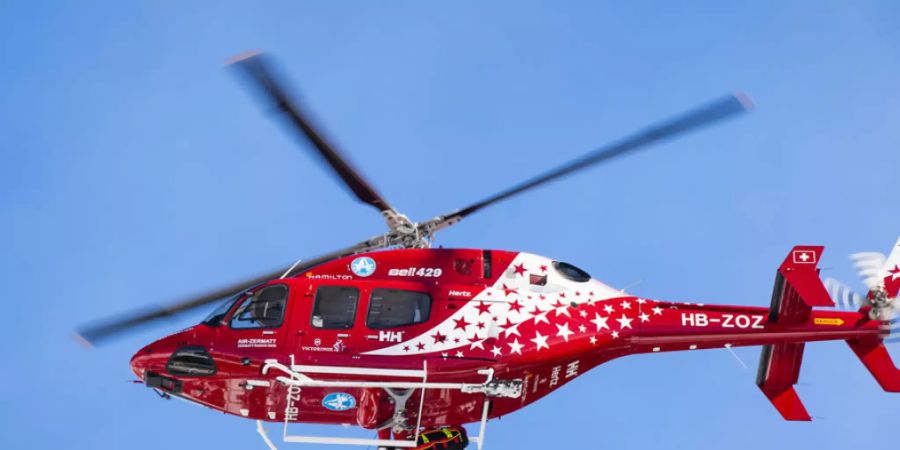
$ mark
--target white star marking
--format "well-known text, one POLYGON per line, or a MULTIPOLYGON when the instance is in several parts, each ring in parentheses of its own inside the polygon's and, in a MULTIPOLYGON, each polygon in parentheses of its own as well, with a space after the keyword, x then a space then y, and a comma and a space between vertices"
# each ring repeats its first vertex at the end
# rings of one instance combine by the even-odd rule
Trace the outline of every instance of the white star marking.
POLYGON ((568 305, 563 305, 565 306, 560 307, 555 310, 555 313, 557 318, 561 316, 561 315, 565 315, 569 317, 571 317, 570 313, 568 309, 568 305))
POLYGON ((620 329, 628 328, 632 328, 631 323, 633 319, 627 317, 623 315, 621 318, 616 319, 616 321, 618 321, 620 325, 620 329))
POLYGON ((584 325, 580 325, 579 324, 578 329, 580 333, 584 333, 588 330, 587 329, 584 325))
POLYGON ((479 349, 485 350, 484 346, 483 345, 484 340, 482 339, 483 340, 478 340, 471 343, 470 346, 470 350, 472 350, 476 348, 481 348, 479 349))
POLYGON ((549 345, 547 344, 547 340, 548 336, 543 336, 538 332, 536 332, 536 337, 530 340, 535 343, 537 347, 537 350, 539 350, 543 347, 544 348, 548 348, 549 350, 549 345))
POLYGON ((608 304, 604 306, 604 311, 607 313, 611 313, 614 311, 614 307, 608 304))
POLYGON ((505 336, 507 338, 511 335, 515 334, 513 335, 521 336, 520 332, 516 328, 522 323, 520 322, 513 325, 512 325, 504 330, 505 336))
POLYGON ((629 309, 631 308, 631 304, 629 302, 625 301, 624 300, 621 304, 622 308, 625 309, 629 309))
POLYGON ((641 322, 645 322, 649 321, 649 315, 645 313, 643 313, 639 316, 641 321, 641 322))
POLYGON ((616 339, 620 336, 619 335, 618 331, 612 331, 612 333, 611 334, 614 339, 616 339))
POLYGON ((547 314, 551 311, 549 310, 545 311, 543 311, 533 316, 534 322, 535 326, 536 325, 541 322, 547 323, 548 324, 550 323, 548 319, 547 318, 547 314))
POLYGON ((568 336, 574 333, 568 328, 568 324, 564 322, 563 326, 558 324, 556 325, 559 331, 558 330, 557 336, 562 336, 567 343, 568 341, 568 336))
POLYGON ((896 270, 900 269, 900 266, 896 265, 893 268, 889 270, 889 273, 891 273, 891 281, 893 281, 900 277, 900 271, 894 272, 896 270))
POLYGON ((496 346, 494 346, 491 351, 493 355, 498 357, 502 355, 502 352, 500 348, 496 346))
POLYGON ((639 304, 643 304, 646 303, 646 300, 642 298, 639 298, 635 301, 639 304))
POLYGON ((662 309, 657 306, 657 307, 652 308, 652 311, 654 315, 661 315, 662 313, 662 309))
POLYGON ((461 351, 457 351, 456 353, 456 357, 458 357, 462 358, 464 356, 462 352, 461 351))
POLYGON ((589 340, 592 345, 595 345, 597 342, 597 340, 595 336, 590 336, 589 340))
POLYGON ((579 313, 580 317, 585 318, 587 317, 587 312, 583 309, 579 311, 579 313))
POLYGON ((591 320, 590 322, 594 323, 596 326, 598 332, 602 329, 609 329, 608 325, 607 324, 607 319, 609 319, 605 317, 601 317, 598 313, 595 313, 595 319, 591 320))
POLYGON ((523 346, 523 345, 519 343, 517 338, 512 342, 507 344, 511 347, 510 353, 514 353, 522 355, 521 354, 521 350, 523 346))

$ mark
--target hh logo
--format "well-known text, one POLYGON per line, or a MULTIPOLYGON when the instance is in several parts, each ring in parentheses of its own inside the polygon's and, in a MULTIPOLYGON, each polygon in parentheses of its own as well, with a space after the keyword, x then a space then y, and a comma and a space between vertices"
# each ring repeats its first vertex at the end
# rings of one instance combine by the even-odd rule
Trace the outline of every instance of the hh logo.
POLYGON ((804 264, 804 263, 815 264, 816 262, 816 252, 809 250, 796 250, 792 252, 793 258, 793 263, 797 263, 804 264))
POLYGON ((402 332, 383 331, 379 331, 379 342, 398 342, 396 343, 402 342, 402 332))

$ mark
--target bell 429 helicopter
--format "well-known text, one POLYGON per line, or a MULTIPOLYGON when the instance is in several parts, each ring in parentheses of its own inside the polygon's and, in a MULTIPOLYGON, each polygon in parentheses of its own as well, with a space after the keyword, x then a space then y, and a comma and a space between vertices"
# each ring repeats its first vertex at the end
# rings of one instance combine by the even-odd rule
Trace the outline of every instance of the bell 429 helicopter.
MULTIPOLYGON (((811 420, 795 389, 806 341, 845 340, 884 391, 900 392, 900 374, 883 344, 897 291, 900 268, 893 267, 871 279, 869 296, 853 296, 860 310, 844 312, 815 308, 836 306, 817 274, 823 246, 794 246, 777 269, 770 308, 670 302, 634 296, 609 287, 572 264, 520 251, 430 248, 435 233, 492 204, 577 171, 626 155, 746 111, 751 105, 742 94, 731 95, 645 129, 464 208, 416 224, 396 210, 329 144, 285 90, 266 56, 252 52, 229 62, 270 103, 362 202, 377 208, 390 230, 352 246, 165 307, 119 317, 84 327, 78 334, 92 344, 148 322, 228 298, 199 324, 151 343, 134 354, 130 366, 142 382, 165 397, 175 397, 255 421, 267 446, 276 449, 262 422, 283 422, 285 442, 373 445, 388 448, 463 448, 470 442, 483 449, 487 420, 511 413, 529 405, 604 362, 631 354, 762 345, 757 384, 785 420, 811 420), (289 434, 289 423, 352 424, 377 433, 370 439, 289 434), (478 435, 469 437, 462 425, 475 423, 478 435)), ((900 262, 897 249, 887 261, 900 262)))

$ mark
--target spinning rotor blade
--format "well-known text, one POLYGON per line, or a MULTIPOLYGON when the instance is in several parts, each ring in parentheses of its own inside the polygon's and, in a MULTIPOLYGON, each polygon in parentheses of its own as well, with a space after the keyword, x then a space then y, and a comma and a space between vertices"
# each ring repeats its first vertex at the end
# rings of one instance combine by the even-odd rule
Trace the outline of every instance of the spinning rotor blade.
POLYGON ((646 148, 652 144, 661 142, 714 123, 748 110, 753 106, 750 100, 740 92, 723 98, 676 117, 647 128, 635 134, 586 154, 581 157, 468 206, 445 215, 437 217, 420 225, 420 230, 429 235, 439 229, 446 227, 479 210, 530 189, 534 188, 575 172, 646 148))
POLYGON ((855 292, 847 285, 833 278, 827 278, 823 283, 827 291, 835 303, 837 308, 849 311, 856 311, 863 305, 868 303, 865 297, 855 292))
POLYGON ((121 315, 104 321, 93 323, 81 328, 77 332, 77 337, 88 344, 94 345, 114 335, 133 329, 150 322, 165 318, 206 305, 236 294, 248 288, 280 276, 287 268, 274 272, 268 273, 209 292, 196 297, 165 305, 159 305, 121 315))
POLYGON ((858 252, 850 255, 850 258, 860 277, 869 290, 877 289, 882 284, 882 269, 886 261, 886 256, 878 252, 858 252))
POLYGON ((128 313, 102 321, 89 324, 77 330, 76 335, 79 341, 89 345, 95 345, 116 335, 133 330, 148 323, 171 317, 177 314, 195 309, 234 295, 270 280, 294 276, 327 261, 371 249, 379 248, 379 243, 374 238, 340 250, 319 256, 313 259, 235 283, 225 287, 191 298, 166 305, 160 305, 128 313))
POLYGON ((318 154, 334 171, 359 200, 376 208, 383 214, 391 231, 354 245, 278 271, 264 274, 199 296, 174 303, 134 312, 81 328, 77 335, 86 343, 96 343, 143 325, 215 302, 275 278, 294 276, 330 260, 358 253, 389 247, 407 248, 425 246, 434 232, 451 224, 474 212, 519 193, 552 181, 574 172, 644 148, 724 119, 749 109, 750 101, 740 94, 735 94, 649 128, 634 135, 585 155, 577 159, 469 206, 444 216, 439 216, 415 226, 404 216, 396 212, 387 202, 314 127, 308 117, 290 97, 266 58, 258 53, 238 56, 230 62, 261 92, 265 101, 277 107, 300 134, 312 144, 318 154))
MULTIPOLYGON (((833 278, 829 278, 824 280, 823 284, 835 303, 838 309, 849 311, 857 311, 864 305, 872 305, 867 297, 854 292, 849 286, 833 278)), ((891 304, 889 309, 882 312, 880 318, 887 321, 885 327, 891 334, 883 339, 886 342, 900 342, 900 304, 895 300, 891 304)))
POLYGON ((900 313, 895 313, 896 317, 889 322, 888 327, 890 331, 890 335, 884 338, 884 342, 893 343, 900 342, 900 313))
POLYGON ((383 212, 392 210, 391 206, 335 148, 326 141, 322 134, 318 132, 305 113, 301 110, 296 102, 292 101, 285 88, 285 84, 278 80, 271 65, 263 54, 255 53, 250 53, 235 57, 228 63, 239 69, 244 76, 262 92, 265 101, 275 106, 289 119, 291 123, 315 148, 319 156, 323 158, 361 202, 371 205, 383 212))

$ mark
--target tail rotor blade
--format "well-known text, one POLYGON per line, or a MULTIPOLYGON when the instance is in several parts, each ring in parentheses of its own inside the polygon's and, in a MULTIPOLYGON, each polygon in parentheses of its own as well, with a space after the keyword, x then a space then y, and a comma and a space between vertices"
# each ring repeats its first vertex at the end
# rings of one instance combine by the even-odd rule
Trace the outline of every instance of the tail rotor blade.
POLYGON ((886 327, 890 334, 884 339, 885 342, 894 343, 900 342, 900 301, 896 297, 891 304, 891 315, 890 319, 886 325, 886 327))
POLYGON ((900 316, 895 312, 895 317, 889 321, 887 327, 890 333, 884 340, 884 342, 892 343, 896 343, 900 342, 900 316))
MULTIPOLYGON (((823 282, 829 294, 835 302, 837 308, 842 310, 853 311, 857 311, 864 305, 870 303, 867 298, 855 292, 845 284, 833 278, 828 278, 823 282)), ((883 311, 878 315, 881 319, 886 320, 883 326, 885 331, 890 333, 883 341, 892 343, 900 341, 900 303, 895 299, 892 303, 889 311, 883 311)))
POLYGON ((862 280, 869 290, 877 289, 882 284, 881 274, 886 258, 884 254, 877 252, 860 252, 849 255, 849 257, 862 280))
POLYGON ((823 283, 826 289, 836 304, 837 308, 850 311, 857 311, 866 301, 865 297, 853 291, 850 287, 839 281, 832 278, 827 278, 823 283))

